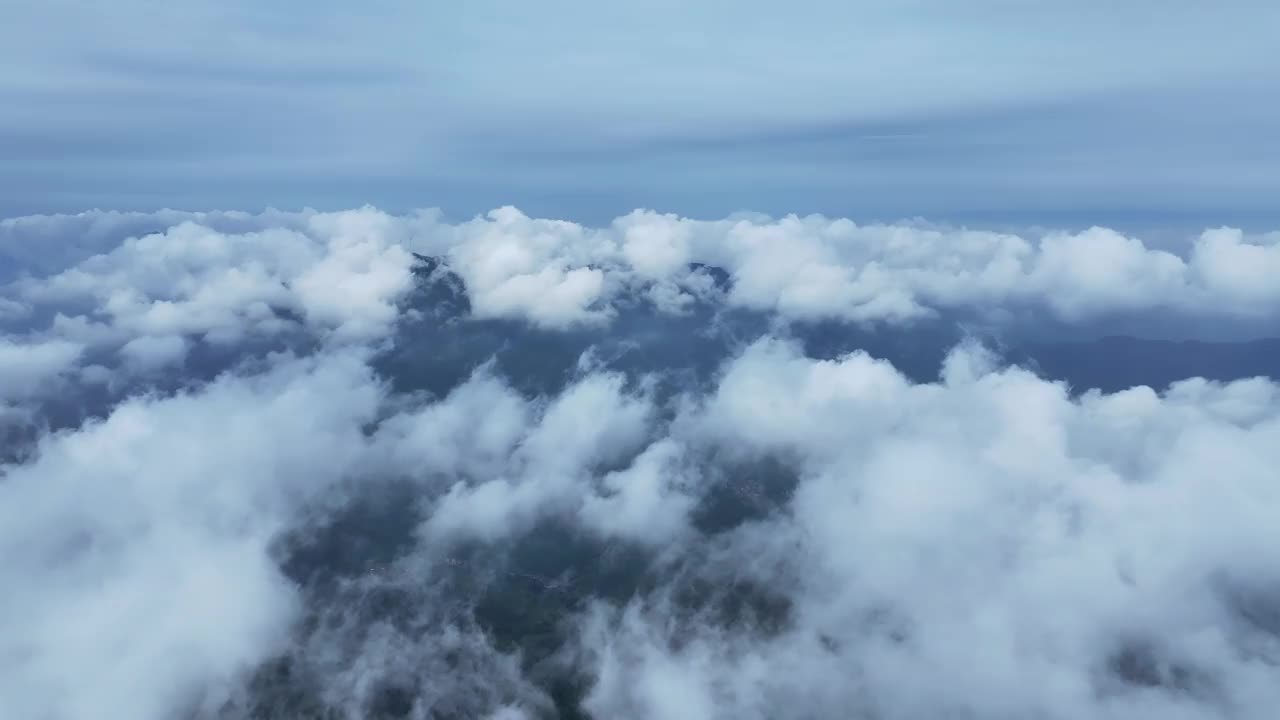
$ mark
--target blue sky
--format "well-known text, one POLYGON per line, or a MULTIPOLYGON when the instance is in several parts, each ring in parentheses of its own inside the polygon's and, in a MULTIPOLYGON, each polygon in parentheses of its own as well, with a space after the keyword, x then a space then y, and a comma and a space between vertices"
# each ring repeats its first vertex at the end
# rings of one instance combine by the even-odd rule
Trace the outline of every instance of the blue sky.
POLYGON ((0 42, 0 215, 91 209, 342 207, 371 203, 390 210, 437 206, 458 217, 510 203, 536 213, 596 222, 641 206, 698 216, 719 216, 741 209, 892 219, 913 216, 990 224, 1236 225, 1275 227, 1280 178, 1280 63, 1273 59, 1280 9, 1274 2, 914 0, 595 3, 480 0, 452 4, 379 0, 371 3, 123 2, 95 5, 58 1, 8 6, 0 42))

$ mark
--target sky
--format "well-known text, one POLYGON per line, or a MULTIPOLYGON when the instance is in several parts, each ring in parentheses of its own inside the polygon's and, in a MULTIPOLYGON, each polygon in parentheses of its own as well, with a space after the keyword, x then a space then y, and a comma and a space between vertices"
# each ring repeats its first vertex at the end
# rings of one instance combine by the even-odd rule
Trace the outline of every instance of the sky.
POLYGON ((720 217, 735 211, 822 213, 871 221, 915 217, 998 226, 1107 224, 1138 229, 1226 224, 1263 229, 1276 222, 1280 65, 1272 60, 1280 8, 1264 0, 1150 2, 972 0, 736 2, 401 2, 281 4, 200 1, 178 5, 137 0, 97 5, 59 1, 7 4, 0 43, 0 216, 108 209, 339 209, 370 204, 393 211, 437 206, 458 219, 510 203, 530 213, 598 223, 641 207, 699 217, 720 217))
POLYGON ((1276 2, 928 0, 646 2, 224 2, 0 3, 0 562, 0 718, 186 720, 482 718, 486 720, 826 720, 1273 720, 1280 703, 1280 279, 1280 64, 1273 60, 1280 10, 1276 2))

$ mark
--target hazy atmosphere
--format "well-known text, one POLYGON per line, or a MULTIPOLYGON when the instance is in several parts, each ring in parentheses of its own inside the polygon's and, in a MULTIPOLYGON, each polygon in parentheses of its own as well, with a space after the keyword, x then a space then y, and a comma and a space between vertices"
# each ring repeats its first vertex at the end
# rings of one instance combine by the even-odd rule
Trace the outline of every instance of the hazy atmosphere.
POLYGON ((1280 6, 1268 0, 1193 1, 833 0, 609 3, 482 0, 451 4, 382 0, 358 4, 124 0, 100 5, 55 0, 8 4, 0 31, 0 156, 0 208, 4 215, 107 209, 348 209, 369 203, 393 212, 437 206, 460 220, 508 203, 539 215, 600 224, 642 206, 710 219, 740 210, 844 216, 886 221, 921 215, 935 221, 1064 225, 1119 224, 1187 229, 1228 222, 1269 230, 1280 224, 1275 205, 1280 179, 1280 64, 1273 61, 1280 6))
POLYGON ((456 719, 1271 720, 1280 704, 1280 83, 1280 5, 1264 2, 748 1, 371 3, 0 3, 0 538, 0 718, 18 720, 456 719))

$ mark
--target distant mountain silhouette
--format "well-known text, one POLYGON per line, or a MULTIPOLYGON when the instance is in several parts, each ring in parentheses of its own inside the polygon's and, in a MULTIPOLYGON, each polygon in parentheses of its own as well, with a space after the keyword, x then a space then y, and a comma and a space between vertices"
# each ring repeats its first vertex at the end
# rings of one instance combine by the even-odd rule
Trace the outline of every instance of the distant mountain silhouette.
POLYGON ((1096 388, 1111 392, 1138 385, 1146 385, 1161 389, 1173 382, 1191 377, 1203 377, 1211 380, 1228 381, 1259 376, 1280 378, 1280 337, 1238 342, 1224 342, 1152 340, 1126 336, 1109 336, 1097 340, 1029 345, 1012 354, 1010 360, 1031 364, 1044 376, 1066 380, 1076 389, 1096 388))

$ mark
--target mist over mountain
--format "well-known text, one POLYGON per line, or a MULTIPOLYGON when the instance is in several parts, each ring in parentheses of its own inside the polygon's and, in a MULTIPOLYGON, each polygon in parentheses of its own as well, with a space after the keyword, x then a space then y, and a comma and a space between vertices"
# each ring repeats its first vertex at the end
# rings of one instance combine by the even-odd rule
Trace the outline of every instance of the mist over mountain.
POLYGON ((509 206, 456 224, 429 210, 397 216, 368 207, 344 212, 89 213, 0 220, 0 715, 22 718, 780 718, 1270 718, 1280 691, 1280 236, 1215 227, 1159 248, 1116 230, 998 232, 918 223, 864 225, 840 218, 739 216, 710 222, 639 210, 600 227, 528 216, 509 206))

